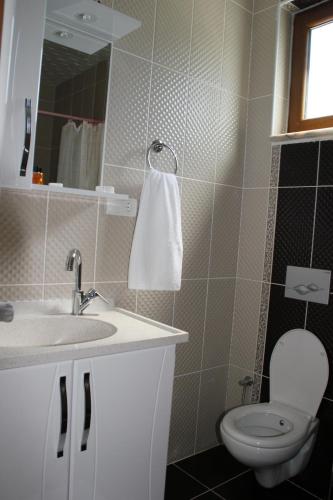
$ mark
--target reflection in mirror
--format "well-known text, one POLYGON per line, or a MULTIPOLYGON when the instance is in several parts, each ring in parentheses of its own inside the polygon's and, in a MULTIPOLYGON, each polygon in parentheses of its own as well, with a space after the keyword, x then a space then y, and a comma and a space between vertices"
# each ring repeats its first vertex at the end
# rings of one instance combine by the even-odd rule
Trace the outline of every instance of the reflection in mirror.
POLYGON ((55 183, 62 183, 64 187, 71 187, 83 189, 94 189, 99 183, 99 175, 101 168, 110 56, 110 44, 92 37, 85 33, 79 33, 47 20, 45 30, 38 111, 34 164, 33 182, 42 184, 55 183))

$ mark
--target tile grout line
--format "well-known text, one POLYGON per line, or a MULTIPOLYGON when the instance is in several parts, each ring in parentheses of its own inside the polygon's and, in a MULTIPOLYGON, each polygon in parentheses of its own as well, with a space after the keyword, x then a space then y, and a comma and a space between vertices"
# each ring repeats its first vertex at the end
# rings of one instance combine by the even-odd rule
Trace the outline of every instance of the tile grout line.
MULTIPOLYGON (((318 191, 319 175, 320 164, 321 148, 321 144, 322 143, 318 142, 318 151, 317 164, 316 181, 315 196, 314 205, 313 220, 313 224, 311 240, 310 263, 310 268, 312 268, 313 260, 314 243, 315 233, 316 220, 317 206, 318 191)), ((307 329, 306 328, 308 313, 309 304, 307 300, 306 303, 305 313, 304 324, 304 329, 307 329)))
MULTIPOLYGON (((186 144, 188 123, 189 111, 190 85, 190 77, 192 58, 193 27, 194 23, 195 4, 195 0, 192 0, 191 20, 190 37, 189 54, 187 76, 187 90, 186 111, 186 115, 184 127, 183 146, 183 155, 182 176, 184 176, 185 158, 186 144)), ((195 429, 194 436, 193 449, 194 455, 196 452, 198 433, 199 419, 200 399, 201 395, 202 373, 202 357, 201 359, 199 375, 199 387, 197 395, 198 397, 196 408, 195 429)), ((206 309, 207 305, 208 285, 208 281, 207 279, 206 296, 205 312, 204 323, 204 328, 205 330, 206 309)), ((202 356, 203 358, 204 335, 203 331, 202 346, 202 356)), ((207 277, 209 270, 209 261, 208 263, 207 277)), ((183 188, 183 179, 181 185, 183 188)), ((215 186, 213 189, 215 190, 215 186)), ((211 246, 211 239, 210 244, 211 246)))
MULTIPOLYGON (((225 398, 224 405, 226 409, 228 398, 228 388, 231 375, 230 371, 230 362, 232 350, 232 344, 235 330, 236 310, 236 303, 238 279, 239 268, 241 235, 243 211, 244 211, 244 190, 247 154, 247 146, 249 122, 249 99, 247 105, 244 144, 244 151, 243 168, 242 183, 241 198, 240 203, 239 226, 237 257, 236 272, 234 296, 233 307, 232 321, 228 361, 228 367, 225 398)), ((250 51, 248 70, 247 98, 249 98, 251 78, 252 52, 253 48, 254 14, 252 11, 251 24, 250 51)))
MULTIPOLYGON (((214 367, 203 368, 200 370, 189 372, 178 374, 173 377, 176 378, 177 378, 189 376, 199 374, 203 372, 206 372, 211 370, 215 370, 219 368, 224 368, 228 366, 228 364, 226 363, 224 364, 218 365, 212 366, 214 367)), ((214 446, 216 446, 215 444, 214 446)))
MULTIPOLYGON (((114 50, 141 60, 147 63, 147 62, 160 68, 179 75, 187 77, 191 80, 204 83, 208 86, 215 89, 220 90, 224 90, 230 95, 246 101, 251 100, 246 97, 239 94, 236 94, 221 85, 214 84, 211 80, 208 80, 201 78, 196 77, 191 75, 189 71, 182 72, 173 68, 157 62, 153 60, 149 59, 143 57, 118 47, 114 47, 114 50)), ((260 96, 257 98, 259 99, 262 97, 260 96)))
POLYGON ((291 480, 292 479, 288 479, 287 482, 291 484, 302 491, 308 494, 312 497, 319 500, 323 500, 322 499, 308 490, 307 490, 291 480))
POLYGON ((170 464, 172 465, 189 477, 194 480, 202 486, 208 489, 207 490, 207 491, 201 493, 197 496, 191 498, 191 500, 195 498, 199 497, 209 492, 213 492, 213 490, 219 497, 219 494, 214 491, 217 488, 221 487, 221 486, 230 482, 242 476, 250 471, 252 469, 247 469, 244 471, 240 473, 235 475, 224 481, 217 483, 215 486, 211 487, 201 481, 196 477, 184 469, 180 466, 176 463, 170 464))

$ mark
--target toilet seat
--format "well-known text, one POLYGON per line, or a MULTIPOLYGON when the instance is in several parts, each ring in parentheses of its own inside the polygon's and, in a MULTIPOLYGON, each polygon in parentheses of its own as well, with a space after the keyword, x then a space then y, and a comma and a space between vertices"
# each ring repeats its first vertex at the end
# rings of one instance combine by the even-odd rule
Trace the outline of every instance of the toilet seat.
POLYGON ((225 415, 221 424, 221 429, 233 439, 249 446, 258 448, 272 449, 289 447, 303 441, 307 435, 311 423, 313 419, 308 415, 275 402, 243 406, 234 409, 225 415), (275 425, 276 433, 272 435, 265 435, 273 419, 275 425), (261 419, 260 423, 254 426, 246 424, 252 424, 253 420, 251 417, 255 417, 257 422, 261 419), (278 425, 280 420, 284 421, 279 435, 278 431, 278 425), (267 419, 267 424, 261 421, 267 419), (287 428, 284 428, 285 424, 287 428))
POLYGON ((280 402, 288 406, 296 408, 306 413, 315 417, 327 385, 329 373, 329 366, 326 352, 324 347, 320 340, 313 334, 307 330, 299 329, 295 329, 287 332, 280 337, 273 350, 270 362, 270 400, 280 402))

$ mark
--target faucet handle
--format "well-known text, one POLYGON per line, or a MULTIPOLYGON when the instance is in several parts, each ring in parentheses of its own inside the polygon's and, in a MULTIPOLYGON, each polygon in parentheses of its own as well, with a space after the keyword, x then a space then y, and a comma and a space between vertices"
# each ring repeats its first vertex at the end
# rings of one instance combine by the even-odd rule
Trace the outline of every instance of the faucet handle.
POLYGON ((99 293, 96 289, 92 288, 85 294, 86 299, 87 298, 90 299, 90 300, 98 297, 99 298, 103 301, 108 304, 110 304, 110 301, 106 299, 103 295, 99 293))

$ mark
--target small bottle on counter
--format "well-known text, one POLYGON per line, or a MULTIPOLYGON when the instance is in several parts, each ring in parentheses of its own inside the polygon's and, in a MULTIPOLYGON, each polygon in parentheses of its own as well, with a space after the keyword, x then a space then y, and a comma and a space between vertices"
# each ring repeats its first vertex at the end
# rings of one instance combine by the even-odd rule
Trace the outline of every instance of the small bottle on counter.
POLYGON ((35 184, 43 185, 44 183, 44 174, 42 170, 42 169, 37 166, 36 165, 33 169, 33 173, 32 182, 35 184))

